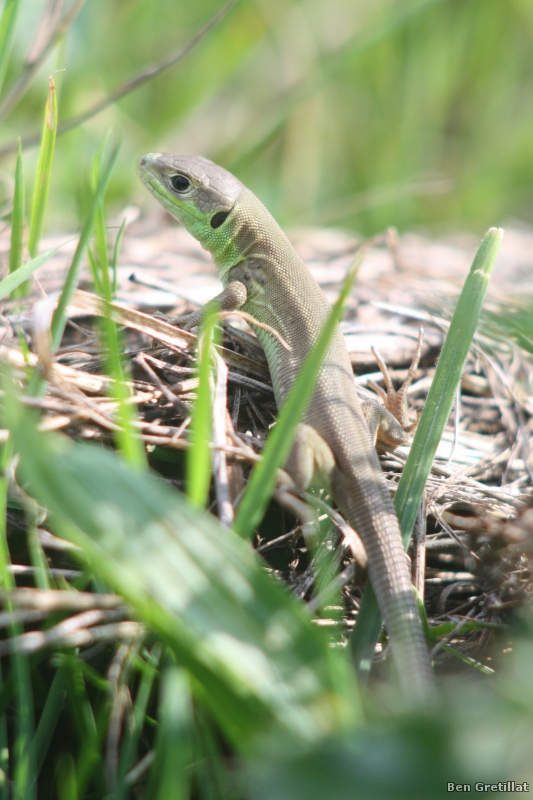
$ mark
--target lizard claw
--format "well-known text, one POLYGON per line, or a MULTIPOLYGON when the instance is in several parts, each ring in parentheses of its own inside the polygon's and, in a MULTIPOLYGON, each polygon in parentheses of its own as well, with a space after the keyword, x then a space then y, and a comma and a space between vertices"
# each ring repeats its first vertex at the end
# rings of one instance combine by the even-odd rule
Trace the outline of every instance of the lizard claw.
POLYGON ((374 355, 383 375, 386 391, 374 382, 369 381, 368 385, 376 392, 383 402, 383 406, 370 399, 363 400, 362 409, 374 443, 382 447, 394 449, 402 444, 407 444, 409 440, 409 434, 415 430, 418 423, 419 413, 414 423, 410 422, 407 409, 407 391, 412 382, 418 366, 422 345, 423 329, 420 329, 417 347, 406 377, 399 391, 394 389, 388 368, 378 351, 372 348, 374 355))
POLYGON ((418 422, 418 418, 414 423, 410 423, 407 408, 407 391, 413 380, 419 363, 422 348, 423 336, 423 329, 421 328, 419 332, 416 350, 414 355, 406 377, 401 387, 397 390, 394 389, 388 368, 378 351, 374 347, 372 350, 382 374, 385 385, 386 391, 373 382, 369 381, 368 385, 376 392, 383 402, 386 410, 392 414, 400 424, 403 430, 410 433, 415 429, 418 422))

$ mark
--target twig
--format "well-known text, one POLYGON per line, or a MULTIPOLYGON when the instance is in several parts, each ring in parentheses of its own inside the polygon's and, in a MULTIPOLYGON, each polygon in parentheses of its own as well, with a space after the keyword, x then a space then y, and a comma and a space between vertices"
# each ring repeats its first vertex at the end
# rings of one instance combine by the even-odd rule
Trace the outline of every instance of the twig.
POLYGON ((52 646, 69 648, 86 646, 101 641, 116 641, 122 639, 128 641, 136 638, 144 632, 145 628, 137 622, 114 622, 108 625, 100 625, 93 628, 82 628, 60 638, 53 635, 54 627, 44 633, 36 632, 24 633, 19 636, 0 643, 0 656, 16 653, 34 653, 46 647, 52 646))
POLYGON ((126 785, 132 785, 147 771, 154 761, 155 755, 155 750, 150 750, 127 774, 124 781, 126 785))
POLYGON ((105 769, 108 783, 113 793, 117 791, 117 781, 118 773, 120 736, 124 723, 124 718, 127 710, 131 711, 132 701, 127 679, 130 671, 132 660, 138 653, 138 646, 130 644, 121 646, 118 650, 108 675, 112 689, 112 701, 106 743, 105 769))
POLYGON ((70 618, 45 631, 33 631, 11 638, 0 643, 0 655, 5 655, 17 652, 28 654, 36 652, 48 646, 65 647, 80 647, 92 642, 99 638, 135 638, 144 628, 138 623, 129 621, 105 625, 94 628, 90 631, 86 629, 102 621, 124 615, 124 610, 118 609, 111 611, 102 611, 98 610, 88 611, 70 618))
POLYGON ((9 600, 10 605, 14 607, 33 609, 48 612, 60 610, 82 610, 98 608, 103 609, 113 609, 123 604, 123 599, 117 595, 72 591, 45 590, 26 588, 19 588, 0 594, 0 602, 5 603, 9 600))
POLYGON ((134 359, 144 370, 152 381, 160 390, 164 396, 180 413, 186 417, 189 415, 189 410, 182 401, 172 392, 170 388, 163 383, 152 368, 148 364, 144 353, 139 352, 134 359))
MULTIPOLYGON (((82 572, 79 570, 75 570, 55 568, 49 568, 48 569, 49 574, 54 577, 61 577, 72 580, 81 576, 82 572)), ((24 565, 8 565, 7 569, 14 575, 34 575, 37 571, 36 567, 24 565)))

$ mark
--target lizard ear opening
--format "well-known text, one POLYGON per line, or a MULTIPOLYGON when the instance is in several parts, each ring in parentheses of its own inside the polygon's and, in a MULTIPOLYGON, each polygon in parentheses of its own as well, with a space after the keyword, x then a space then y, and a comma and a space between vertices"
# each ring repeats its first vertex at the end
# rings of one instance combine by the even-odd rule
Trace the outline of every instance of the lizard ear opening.
POLYGON ((215 229, 221 226, 227 218, 229 216, 229 212, 225 212, 221 211, 214 214, 210 222, 212 228, 215 229))

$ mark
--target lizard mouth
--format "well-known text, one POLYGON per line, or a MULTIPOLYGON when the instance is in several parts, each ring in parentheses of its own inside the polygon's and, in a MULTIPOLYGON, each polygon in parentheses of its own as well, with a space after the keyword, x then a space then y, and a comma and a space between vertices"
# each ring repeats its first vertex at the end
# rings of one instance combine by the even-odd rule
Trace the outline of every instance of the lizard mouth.
POLYGON ((141 181, 151 193, 171 215, 183 224, 186 219, 194 220, 200 218, 200 212, 194 213, 194 206, 189 209, 183 204, 177 201, 176 197, 170 193, 166 185, 165 172, 165 165, 158 161, 164 155, 160 153, 149 153, 139 159, 137 166, 137 174, 141 181))
POLYGON ((151 179, 161 178, 155 174, 158 170, 154 169, 158 158, 163 154, 160 153, 150 153, 140 158, 137 164, 137 173, 142 182, 150 189, 153 190, 153 185, 151 179))

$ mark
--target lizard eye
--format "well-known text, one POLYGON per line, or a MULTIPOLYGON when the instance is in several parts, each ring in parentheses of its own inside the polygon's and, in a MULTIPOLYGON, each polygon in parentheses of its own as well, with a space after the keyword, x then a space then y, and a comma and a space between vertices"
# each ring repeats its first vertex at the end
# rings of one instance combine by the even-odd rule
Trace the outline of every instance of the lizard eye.
POLYGON ((170 182, 172 187, 176 192, 180 193, 184 193, 191 185, 190 180, 183 175, 179 174, 175 174, 170 178, 170 182))

